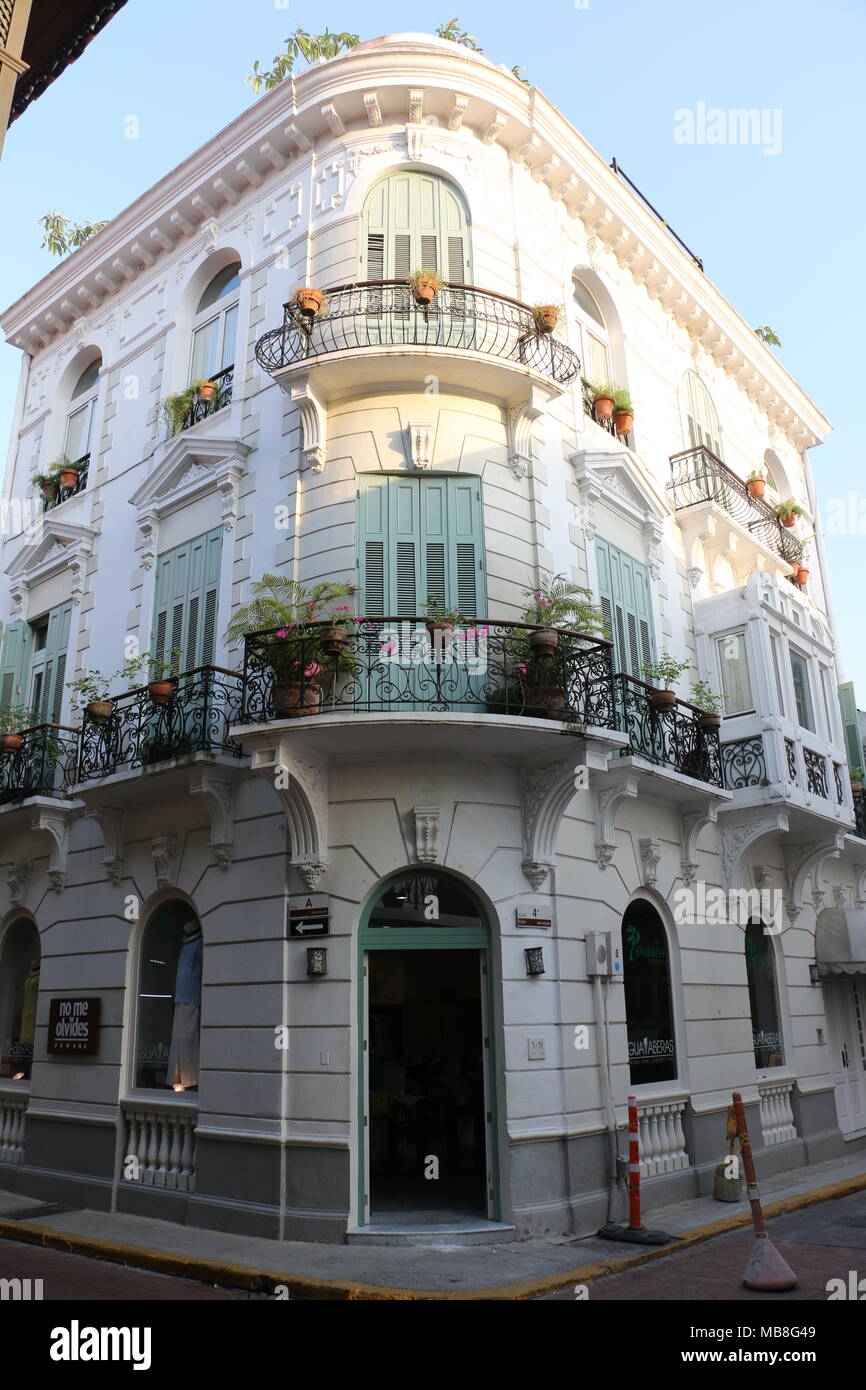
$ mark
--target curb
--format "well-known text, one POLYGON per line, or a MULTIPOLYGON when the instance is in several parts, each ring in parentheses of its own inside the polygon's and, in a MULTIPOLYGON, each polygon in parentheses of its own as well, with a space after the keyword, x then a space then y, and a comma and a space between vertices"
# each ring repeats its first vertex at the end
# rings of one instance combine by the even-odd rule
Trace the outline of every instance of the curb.
MULTIPOLYGON (((277 1288, 287 1289, 290 1297, 319 1301, 511 1301, 528 1300, 642 1265, 752 1223, 749 1210, 702 1225, 672 1239, 671 1244, 628 1257, 590 1264, 555 1275, 488 1288, 457 1292, 372 1285, 348 1280, 326 1280, 275 1272, 245 1265, 198 1258, 84 1236, 0 1218, 0 1238, 150 1271, 271 1296, 277 1288)), ((866 1173, 769 1204, 763 1210, 767 1219, 866 1190, 866 1173)))

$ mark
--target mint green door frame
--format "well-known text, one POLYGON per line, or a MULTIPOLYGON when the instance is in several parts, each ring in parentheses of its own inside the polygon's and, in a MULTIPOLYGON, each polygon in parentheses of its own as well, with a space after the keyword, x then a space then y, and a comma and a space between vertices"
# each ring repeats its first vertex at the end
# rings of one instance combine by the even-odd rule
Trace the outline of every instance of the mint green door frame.
MULTIPOLYGON (((481 1025, 488 1027, 482 1045, 486 1084, 490 1099, 489 1122, 485 1114, 485 1130, 489 1147, 485 1157, 485 1171, 492 1174, 492 1188, 488 1190, 488 1214, 490 1219, 500 1221, 501 1203, 499 1173, 494 997, 491 963, 491 935, 486 910, 475 900, 482 925, 474 927, 396 927, 387 929, 370 927, 369 920, 375 905, 391 884, 407 876, 405 867, 381 884, 364 907, 359 924, 357 1001, 358 1013, 358 1084, 357 1088, 358 1150, 358 1226, 368 1225, 369 1193, 366 1186, 368 1166, 368 1041, 369 1019, 367 981, 367 953, 374 950, 471 950, 482 953, 481 994, 481 1025)), ((472 890, 458 880, 470 895, 472 890)))

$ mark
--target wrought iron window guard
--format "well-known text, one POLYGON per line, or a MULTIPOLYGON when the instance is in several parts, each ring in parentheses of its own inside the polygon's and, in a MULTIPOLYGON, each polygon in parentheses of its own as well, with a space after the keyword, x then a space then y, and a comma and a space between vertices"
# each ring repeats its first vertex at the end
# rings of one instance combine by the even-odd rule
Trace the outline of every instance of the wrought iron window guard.
POLYGON ((204 419, 227 406, 231 403, 233 390, 234 364, 208 378, 217 386, 216 394, 210 402, 195 398, 189 410, 183 418, 180 431, 191 428, 204 419))
POLYGON ((43 513, 55 508, 72 497, 85 490, 87 484, 90 456, 88 452, 74 463, 78 473, 76 483, 71 487, 59 486, 53 498, 43 497, 43 513))
POLYGON ((468 285, 450 284, 438 290, 430 304, 416 304, 411 287, 404 280, 383 280, 341 285, 327 290, 327 308, 324 316, 307 316, 292 302, 285 304, 283 325, 264 334, 256 343, 255 356, 261 368, 271 374, 296 362, 348 350, 378 350, 387 346, 436 347, 481 353, 519 364, 562 385, 569 385, 578 375, 581 366, 577 354, 550 334, 537 332, 532 310, 521 302, 468 285))
POLYGON ((631 449, 634 448, 633 432, 621 435, 617 432, 613 416, 607 420, 596 415, 594 403, 595 394, 590 384, 582 379, 581 383, 582 395, 583 413, 620 443, 631 449))

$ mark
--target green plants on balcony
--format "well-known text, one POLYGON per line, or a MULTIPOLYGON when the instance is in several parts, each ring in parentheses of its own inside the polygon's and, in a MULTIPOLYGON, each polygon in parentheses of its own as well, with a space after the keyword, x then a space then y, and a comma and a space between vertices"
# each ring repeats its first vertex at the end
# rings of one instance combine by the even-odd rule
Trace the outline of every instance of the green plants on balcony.
POLYGON ((616 392, 619 388, 612 383, 589 383, 589 388, 593 398, 593 410, 597 420, 608 420, 612 418, 616 403, 616 392))
POLYGON ((23 732, 39 723, 41 716, 40 712, 23 705, 16 705, 0 710, 0 754, 14 753, 20 749, 23 739, 23 732))
POLYGON ((787 528, 793 527, 797 519, 805 516, 804 509, 791 499, 786 499, 773 506, 772 510, 783 526, 787 528))
POLYGON ((433 299, 438 290, 444 287, 446 282, 436 269, 420 269, 413 272, 408 279, 416 303, 427 306, 433 299))
POLYGON ((700 710, 699 721, 702 728, 708 732, 719 728, 724 711, 725 697, 713 691, 709 684, 700 680, 693 683, 690 692, 690 703, 700 710))
POLYGON ((554 304, 534 304, 531 309, 535 331, 538 335, 549 334, 555 330, 562 311, 561 306, 554 304))
POLYGON ((131 681, 141 676, 142 672, 146 672, 147 678, 146 682, 148 695, 154 705, 167 705, 173 697, 177 685, 176 677, 184 660, 184 653, 177 647, 163 654, 146 652, 128 660, 117 674, 122 678, 131 681))
POLYGON ((97 669, 86 670, 73 681, 67 682, 67 686, 72 692, 72 707, 75 712, 82 709, 91 720, 99 725, 109 722, 113 709, 113 704, 109 696, 109 688, 112 677, 106 676, 97 669))
POLYGON ((306 287, 302 286, 297 289, 293 297, 293 303, 304 317, 309 320, 324 317, 327 312, 327 298, 324 292, 313 287, 306 287))
POLYGON ((633 406, 630 395, 626 388, 618 387, 614 393, 614 422, 617 435, 624 436, 630 432, 633 426, 634 414, 633 406))
POLYGON ((31 481, 33 486, 40 489, 46 501, 53 501, 57 495, 60 485, 58 473, 52 464, 48 471, 33 473, 31 481))
POLYGON ((649 692, 650 703, 659 712, 674 709, 677 698, 672 685, 682 673, 691 669, 692 665, 691 661, 678 661, 665 652, 656 659, 641 666, 641 672, 649 681, 658 682, 658 688, 649 692))
POLYGON ((447 605, 435 596, 427 595, 423 607, 426 618, 426 626, 432 642, 436 642, 436 633, 441 631, 440 641, 445 644, 450 643, 453 637, 456 624, 461 621, 463 616, 457 607, 447 605))
POLYGON ((357 620, 348 605, 338 605, 333 610, 331 617, 331 626, 323 631, 321 638, 321 648, 326 655, 334 657, 343 657, 344 663, 346 659, 345 650, 351 627, 357 620))
POLYGON ((801 587, 805 586, 809 575, 809 570, 803 562, 807 558, 808 548, 808 540, 802 540, 799 559, 796 563, 792 562, 793 577, 796 583, 801 587))
POLYGON ((766 490, 766 476, 762 470, 756 469, 749 474, 746 480, 746 484, 747 490, 750 496, 757 499, 763 498, 766 490))
POLYGON ((171 394, 162 401, 161 407, 172 436, 179 433, 187 416, 196 400, 200 399, 203 403, 211 403, 216 408, 219 403, 219 386, 209 379, 200 379, 190 384, 184 391, 171 394), (203 390, 205 394, 200 394, 203 390))
POLYGON ((863 787, 863 768, 856 766, 849 769, 850 780, 852 792, 857 793, 862 791, 863 787))

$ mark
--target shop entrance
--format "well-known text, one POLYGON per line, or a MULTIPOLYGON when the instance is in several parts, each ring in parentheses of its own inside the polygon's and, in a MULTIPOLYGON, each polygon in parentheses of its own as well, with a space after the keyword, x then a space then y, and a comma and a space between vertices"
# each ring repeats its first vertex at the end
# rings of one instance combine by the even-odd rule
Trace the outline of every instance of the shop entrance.
POLYGON ((488 931, 478 905, 463 884, 442 873, 411 870, 389 884, 369 910, 361 929, 361 1006, 365 1029, 362 1051, 361 1133, 359 1224, 411 1225, 474 1219, 497 1219, 489 1014, 488 931))
POLYGON ((833 1059, 832 1069, 838 1121, 841 1132, 847 1138, 857 1137, 866 1132, 866 976, 843 974, 824 979, 824 993, 833 1059))

